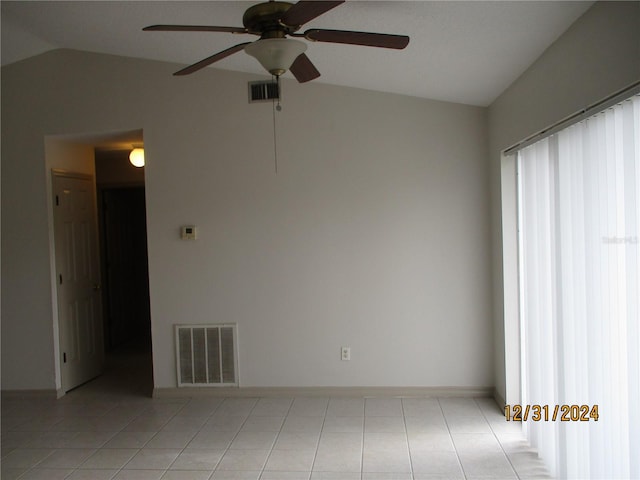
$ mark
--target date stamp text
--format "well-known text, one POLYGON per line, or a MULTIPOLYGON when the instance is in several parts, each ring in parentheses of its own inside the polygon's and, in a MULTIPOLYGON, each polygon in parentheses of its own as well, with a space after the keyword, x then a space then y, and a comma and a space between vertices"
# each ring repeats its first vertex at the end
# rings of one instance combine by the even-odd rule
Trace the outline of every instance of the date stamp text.
POLYGON ((505 405, 505 416, 507 421, 526 421, 531 420, 536 422, 541 421, 554 421, 573 422, 580 421, 584 422, 591 421, 598 421, 599 416, 597 404, 593 405, 539 405, 535 404, 531 405, 515 405, 505 405))

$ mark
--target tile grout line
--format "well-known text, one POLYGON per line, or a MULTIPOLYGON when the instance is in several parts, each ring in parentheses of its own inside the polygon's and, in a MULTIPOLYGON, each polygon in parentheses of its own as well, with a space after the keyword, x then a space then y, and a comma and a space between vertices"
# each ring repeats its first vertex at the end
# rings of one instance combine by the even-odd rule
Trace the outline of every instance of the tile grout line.
POLYGON ((363 480, 364 476, 364 461, 365 439, 366 426, 367 412, 366 413, 367 406, 367 402, 370 397, 363 397, 363 418, 362 441, 361 447, 360 470, 360 480, 363 480))
POLYGON ((509 456, 505 450, 500 440, 497 436, 493 428, 487 418, 483 410, 477 402, 474 397, 474 401, 478 407, 483 417, 489 426, 492 434, 498 443, 500 448, 517 478, 520 480, 520 476, 517 470, 513 464, 509 456))
POLYGON ((467 474, 460 458, 457 446, 452 435, 450 428, 449 423, 442 407, 441 398, 438 397, 437 400, 445 422, 449 436, 454 447, 454 449, 458 463, 463 474, 463 478, 467 480, 467 474))
POLYGON ((407 447, 407 450, 409 458, 410 473, 411 479, 414 479, 414 475, 413 462, 410 445, 409 441, 409 437, 406 419, 405 405, 404 398, 400 398, 403 420, 404 430, 407 447))
MULTIPOLYGON (((119 475, 125 468, 128 463, 148 444, 150 443, 152 439, 156 437, 163 427, 167 425, 175 416, 175 413, 173 418, 171 417, 165 422, 162 425, 159 430, 154 433, 147 441, 143 443, 141 447, 137 449, 136 453, 123 465, 119 468, 115 470, 117 470, 112 479, 119 475)), ((143 409, 140 413, 137 414, 135 418, 131 419, 121 430, 108 441, 98 448, 100 450, 104 449, 104 445, 105 445, 114 437, 119 433, 124 432, 127 427, 136 420, 144 416, 141 414, 147 409, 143 409)), ((178 412, 184 408, 183 406, 178 412)))
MULTIPOLYGON (((257 404, 260 398, 255 398, 255 402, 253 406, 229 443, 229 444, 222 454, 211 474, 210 477, 217 471, 219 466, 227 452, 231 450, 231 446, 233 442, 238 436, 250 415, 253 410, 257 404)), ((226 397, 223 401, 218 408, 224 404, 230 397, 226 397)))
MULTIPOLYGON (((161 478, 165 476, 166 474, 175 463, 182 453, 186 450, 188 446, 193 440, 202 430, 206 424, 206 420, 198 430, 185 445, 180 451, 176 457, 168 466, 163 474, 161 478)), ((183 405, 183 407, 178 410, 165 425, 165 426, 171 421, 177 417, 180 412, 193 402, 194 397, 189 397, 189 401, 183 405)), ((207 416, 207 420, 213 416, 222 403, 220 402, 209 416, 207 416)), ((161 432, 159 431, 147 442, 144 444, 147 445, 161 432)))
MULTIPOLYGON (((262 478, 265 471, 266 466, 271 456, 275 446, 282 431, 295 401, 295 397, 293 397, 290 403, 286 413, 283 418, 282 424, 279 430, 276 435, 268 455, 262 468, 259 474, 258 479, 262 478)), ((260 399, 255 404, 257 405, 259 403, 260 399)), ((266 398, 265 396, 260 398, 266 398)))
MULTIPOLYGON (((331 398, 332 397, 328 397, 327 405, 325 409, 324 415, 318 438, 316 445, 314 456, 311 466, 311 470, 309 473, 309 479, 312 478, 317 457, 320 443, 324 430, 325 422, 326 424, 326 418, 331 398)), ((294 401, 295 403, 295 398, 294 401)), ((285 420, 286 422, 286 417, 285 420)))

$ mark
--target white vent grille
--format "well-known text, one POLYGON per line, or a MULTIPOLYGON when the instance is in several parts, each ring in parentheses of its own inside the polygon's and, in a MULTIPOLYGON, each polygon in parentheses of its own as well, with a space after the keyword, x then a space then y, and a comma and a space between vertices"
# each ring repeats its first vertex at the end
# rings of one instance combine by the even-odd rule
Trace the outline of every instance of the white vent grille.
POLYGON ((279 99, 279 86, 277 82, 269 81, 257 81, 253 82, 249 82, 249 103, 269 101, 276 99, 279 99))
POLYGON ((176 325, 175 329, 177 360, 177 370, 178 386, 237 386, 237 359, 236 326, 232 324, 222 325, 176 325))

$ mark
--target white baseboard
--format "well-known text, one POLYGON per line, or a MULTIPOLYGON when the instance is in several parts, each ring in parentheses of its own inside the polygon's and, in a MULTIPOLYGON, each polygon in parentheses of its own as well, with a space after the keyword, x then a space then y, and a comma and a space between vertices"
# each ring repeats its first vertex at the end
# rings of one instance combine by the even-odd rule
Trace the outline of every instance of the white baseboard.
POLYGON ((192 397, 292 397, 296 396, 317 397, 486 397, 491 398, 494 391, 493 387, 238 387, 183 387, 179 388, 154 388, 153 398, 192 397))
MULTIPOLYGON (((153 392, 153 398, 206 397, 293 397, 297 396, 312 397, 482 397, 493 398, 503 407, 500 398, 492 387, 238 387, 184 387, 180 388, 155 388, 153 392)), ((2 400, 29 398, 59 399, 65 392, 52 389, 45 389, 41 390, 1 390, 2 400)))
POLYGON ((498 391, 494 389, 493 394, 493 398, 503 411, 506 404, 506 400, 502 397, 498 391))

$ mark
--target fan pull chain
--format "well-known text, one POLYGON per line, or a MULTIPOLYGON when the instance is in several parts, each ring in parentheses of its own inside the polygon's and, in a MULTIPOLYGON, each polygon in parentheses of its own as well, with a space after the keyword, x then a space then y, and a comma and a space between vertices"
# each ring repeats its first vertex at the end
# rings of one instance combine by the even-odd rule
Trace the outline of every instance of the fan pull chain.
POLYGON ((277 97, 277 104, 275 108, 279 113, 282 109, 280 102, 280 76, 276 76, 277 92, 278 92, 277 97))
POLYGON ((280 104, 280 87, 279 76, 275 76, 276 83, 277 87, 277 105, 274 99, 272 103, 273 107, 272 111, 273 121, 273 128, 274 150, 274 154, 275 174, 278 175, 278 158, 277 143, 276 120, 276 111, 281 112, 282 108, 280 104))

